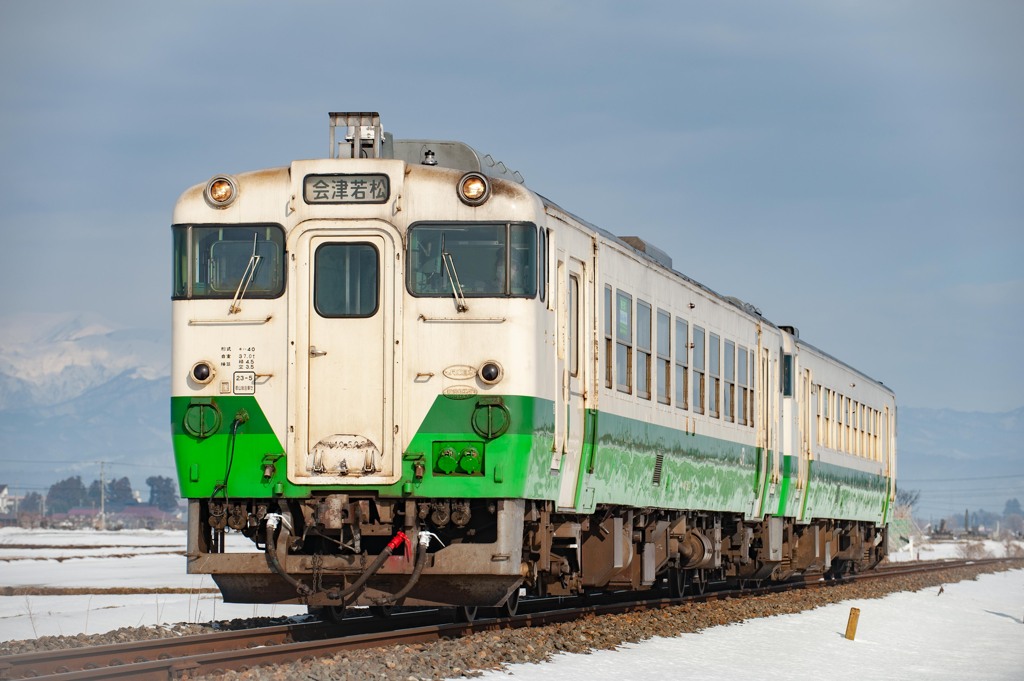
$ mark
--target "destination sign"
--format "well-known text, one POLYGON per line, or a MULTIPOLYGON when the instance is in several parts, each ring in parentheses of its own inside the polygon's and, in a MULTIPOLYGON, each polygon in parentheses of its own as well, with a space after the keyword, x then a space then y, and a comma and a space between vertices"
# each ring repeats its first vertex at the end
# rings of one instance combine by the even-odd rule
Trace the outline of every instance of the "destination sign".
POLYGON ((334 204, 383 203, 387 201, 390 195, 389 177, 385 174, 311 174, 304 177, 304 199, 307 204, 334 204))

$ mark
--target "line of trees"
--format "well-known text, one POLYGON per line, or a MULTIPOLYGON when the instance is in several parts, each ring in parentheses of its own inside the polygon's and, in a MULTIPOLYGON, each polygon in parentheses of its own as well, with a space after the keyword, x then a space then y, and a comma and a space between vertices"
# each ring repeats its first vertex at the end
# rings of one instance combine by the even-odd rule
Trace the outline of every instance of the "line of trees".
MULTIPOLYGON (((1024 532, 1024 509, 1019 499, 1013 498, 1006 501, 1002 514, 981 509, 977 510, 971 510, 967 509, 969 529, 983 527, 993 530, 999 524, 1003 529, 1017 533, 1024 532)), ((912 508, 919 502, 921 494, 920 490, 911 490, 897 489, 896 506, 912 508)), ((946 519, 950 528, 963 527, 964 514, 954 514, 946 519)))
MULTIPOLYGON (((45 498, 36 491, 24 496, 19 506, 20 512, 31 513, 63 514, 74 508, 86 507, 91 508, 99 508, 101 504, 101 482, 95 479, 87 488, 80 476, 73 476, 57 482, 50 486, 45 498)), ((130 480, 126 476, 105 481, 103 503, 107 512, 115 513, 129 506, 138 505, 130 480)), ((178 507, 178 497, 174 480, 164 476, 150 476, 145 482, 150 488, 148 505, 156 507, 166 512, 175 512, 178 507)))

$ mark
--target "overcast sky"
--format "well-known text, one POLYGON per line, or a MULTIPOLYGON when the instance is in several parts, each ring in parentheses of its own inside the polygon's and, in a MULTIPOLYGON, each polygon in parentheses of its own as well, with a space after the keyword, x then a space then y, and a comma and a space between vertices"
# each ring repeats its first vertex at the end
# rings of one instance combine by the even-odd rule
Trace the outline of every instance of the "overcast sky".
POLYGON ((670 253, 676 268, 719 292, 748 300, 774 322, 799 326, 802 338, 893 387, 902 405, 1000 412, 1024 406, 1024 76, 1024 2, 915 0, 866 2, 391 2, 34 2, 0 2, 0 230, 0 316, 34 309, 97 311, 118 324, 169 326, 171 210, 180 192, 218 172, 239 172, 327 154, 329 111, 376 110, 396 137, 460 139, 520 170, 529 186, 578 215, 619 235, 640 235, 670 253))

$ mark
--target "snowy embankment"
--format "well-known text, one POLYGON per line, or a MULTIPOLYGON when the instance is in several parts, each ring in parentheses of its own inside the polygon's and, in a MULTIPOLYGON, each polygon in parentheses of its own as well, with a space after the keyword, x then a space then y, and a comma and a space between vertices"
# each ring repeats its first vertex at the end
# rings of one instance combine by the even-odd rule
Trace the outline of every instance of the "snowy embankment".
MULTIPOLYGON (((670 668, 690 679, 751 678, 787 680, 818 677, 825 668, 829 677, 841 681, 868 678, 915 679, 1024 679, 1024 621, 1024 570, 1012 570, 942 587, 894 594, 880 599, 847 601, 797 614, 768 617, 669 638, 656 638, 586 655, 561 654, 546 663, 513 665, 503 672, 487 672, 483 679, 560 679, 593 681, 660 677, 670 668), (851 606, 861 610, 855 641, 843 638, 851 606)), ((0 596, 0 640, 32 639, 40 636, 103 632, 121 627, 253 617, 303 615, 302 606, 263 606, 223 604, 209 577, 185 574, 184 532, 69 532, 4 529, 0 531, 0 593, 13 594, 0 596)), ((1008 547, 995 541, 975 544, 923 543, 890 557, 895 561, 958 558, 969 552, 1003 556, 1008 547)), ((244 550, 246 541, 234 534, 228 550, 244 550)))

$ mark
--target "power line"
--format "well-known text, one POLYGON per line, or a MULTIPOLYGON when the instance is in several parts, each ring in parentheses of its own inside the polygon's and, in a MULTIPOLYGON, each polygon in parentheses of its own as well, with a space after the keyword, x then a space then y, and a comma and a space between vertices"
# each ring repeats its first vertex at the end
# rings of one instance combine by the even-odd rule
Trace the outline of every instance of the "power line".
MULTIPOLYGON (((168 464, 146 464, 126 462, 101 461, 97 460, 62 460, 46 459, 47 464, 58 464, 71 465, 75 464, 86 465, 98 465, 103 464, 113 466, 118 466, 170 470, 175 468, 168 464)), ((2 463, 25 463, 38 464, 40 460, 30 460, 4 459, 2 463)))
POLYGON ((1008 478, 1024 478, 1024 474, 1014 474, 1012 475, 1002 475, 996 476, 974 477, 941 478, 925 479, 905 479, 897 476, 897 483, 942 482, 978 481, 979 480, 1000 480, 1008 478))
POLYGON ((966 488, 942 488, 938 489, 932 488, 923 488, 918 490, 923 494, 967 493, 971 492, 980 493, 1024 493, 1024 484, 1020 485, 1005 487, 988 487, 966 488))

